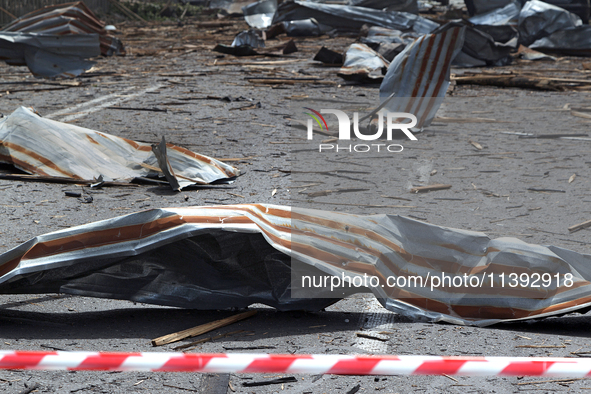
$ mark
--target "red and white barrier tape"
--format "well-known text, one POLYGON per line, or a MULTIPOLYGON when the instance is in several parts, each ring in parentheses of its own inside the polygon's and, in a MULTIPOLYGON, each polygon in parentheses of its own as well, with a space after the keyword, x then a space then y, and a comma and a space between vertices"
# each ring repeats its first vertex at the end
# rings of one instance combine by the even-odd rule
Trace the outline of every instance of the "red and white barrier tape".
POLYGON ((67 352, 63 351, 47 352, 12 351, 0 351, 0 369, 71 370, 164 371, 227 373, 265 373, 367 375, 437 375, 442 374, 472 376, 490 376, 494 375, 517 376, 579 377, 591 376, 591 358, 493 357, 450 357, 428 356, 374 356, 239 354, 143 353, 67 352))

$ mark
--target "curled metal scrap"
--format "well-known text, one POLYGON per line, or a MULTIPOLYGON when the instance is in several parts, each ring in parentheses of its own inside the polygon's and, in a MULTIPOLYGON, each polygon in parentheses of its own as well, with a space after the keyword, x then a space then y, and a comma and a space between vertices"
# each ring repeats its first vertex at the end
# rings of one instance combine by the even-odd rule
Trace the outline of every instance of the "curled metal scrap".
POLYGON ((82 1, 73 3, 53 5, 36 10, 16 19, 4 27, 1 31, 8 32, 14 32, 41 33, 61 36, 66 35, 91 34, 98 34, 100 42, 100 50, 103 55, 122 55, 126 53, 120 40, 113 36, 109 35, 105 28, 105 23, 99 20, 95 15, 82 1))
POLYGON ((244 45, 249 46, 253 48, 265 48, 265 41, 256 34, 256 32, 250 30, 248 31, 243 31, 238 34, 234 39, 231 45, 232 47, 236 47, 244 45))
POLYGON ((461 50, 464 43, 465 27, 452 27, 448 30, 435 34, 428 34, 421 37, 394 58, 380 87, 381 107, 385 107, 391 112, 404 112, 413 114, 418 118, 417 129, 430 125, 445 95, 450 82, 450 75, 451 63, 461 50))
POLYGON ((337 75, 345 79, 362 80, 369 78, 371 80, 381 80, 383 76, 382 70, 386 70, 389 66, 389 62, 371 48, 364 44, 359 43, 355 43, 350 45, 345 54, 344 63, 337 75), (378 70, 377 76, 373 73, 378 70))
POLYGON ((5 294, 59 292, 98 297, 125 299, 155 304, 206 309, 240 307, 259 302, 284 310, 295 309, 317 310, 335 301, 327 298, 322 289, 310 289, 309 298, 290 298, 297 283, 290 280, 290 268, 331 275, 376 275, 381 284, 370 289, 386 309, 415 319, 484 326, 504 321, 539 318, 585 309, 591 305, 591 256, 556 247, 528 244, 514 238, 491 239, 483 233, 441 227, 398 216, 382 215, 365 216, 261 204, 207 207, 153 209, 42 235, 0 255, 0 292, 5 294), (400 288, 384 286, 384 278, 414 275, 482 275, 501 272, 531 275, 535 273, 573 274, 573 286, 554 282, 547 288, 521 287, 500 289, 483 287, 475 289, 442 288, 431 291, 430 287, 400 288))
POLYGON ((159 151, 160 161, 168 166, 164 170, 159 166, 159 162, 150 145, 104 133, 44 118, 34 113, 31 109, 20 107, 9 116, 0 120, 0 161, 12 164, 22 170, 32 174, 86 180, 98 179, 102 175, 104 180, 118 180, 129 181, 136 177, 158 176, 162 173, 170 172, 178 181, 177 189, 196 184, 206 184, 239 176, 239 171, 233 167, 212 158, 169 144, 159 151))

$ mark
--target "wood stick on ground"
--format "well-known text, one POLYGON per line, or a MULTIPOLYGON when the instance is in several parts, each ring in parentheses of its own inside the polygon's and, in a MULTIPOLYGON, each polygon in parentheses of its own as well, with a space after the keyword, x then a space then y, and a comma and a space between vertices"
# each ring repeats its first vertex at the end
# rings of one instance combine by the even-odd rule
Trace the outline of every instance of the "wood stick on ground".
POLYGON ((569 232, 575 232, 586 228, 591 227, 591 220, 589 220, 582 223, 574 225, 568 228, 569 232))
POLYGON ((156 338, 151 341, 153 346, 160 346, 179 341, 186 338, 197 336, 228 325, 232 324, 250 317, 256 314, 258 311, 248 311, 243 313, 219 320, 208 323, 198 326, 174 333, 169 334, 158 338, 156 338))
POLYGON ((518 345, 520 346, 515 346, 515 348, 564 348, 567 346, 563 345, 518 345))
POLYGON ((519 386, 524 385, 531 385, 549 383, 559 383, 572 382, 585 379, 586 378, 573 378, 569 379, 558 379, 541 381, 523 382, 515 384, 519 386))
POLYGON ((142 22, 147 23, 147 21, 129 9, 119 2, 119 0, 109 0, 109 1, 122 11, 125 14, 133 19, 135 18, 136 19, 142 22))
POLYGON ((180 350, 183 350, 188 348, 193 347, 201 343, 212 341, 236 334, 242 332, 246 331, 244 330, 236 330, 238 331, 233 331, 228 333, 217 335, 219 336, 211 337, 203 338, 203 339, 175 347, 172 349, 176 351, 180 350))
POLYGON ((172 2, 172 0, 168 0, 164 7, 162 8, 158 14, 158 15, 162 15, 164 11, 166 11, 168 9, 172 2))
POLYGON ((446 184, 438 184, 434 185, 424 186, 412 188, 410 191, 412 193, 422 193, 432 191, 442 190, 449 189, 453 186, 452 185, 446 184))
POLYGON ((216 160, 218 160, 224 162, 236 162, 253 159, 257 157, 258 156, 246 156, 248 157, 238 158, 221 158, 216 160))
POLYGON ((249 82, 259 84, 285 84, 292 85, 300 83, 322 84, 327 85, 336 85, 336 82, 332 81, 320 81, 316 79, 307 79, 303 80, 295 79, 284 79, 271 78, 267 79, 248 79, 249 82))
MULTIPOLYGON (((564 81, 555 81, 551 79, 541 78, 535 78, 513 75, 477 75, 475 76, 464 76, 452 78, 454 79, 458 85, 467 84, 490 86, 503 87, 521 88, 548 91, 562 91, 567 90, 567 86, 560 83, 564 81)), ((587 83, 591 82, 591 81, 584 81, 587 83)))
POLYGON ((18 393, 19 394, 28 394, 40 388, 40 386, 38 383, 34 383, 34 384, 23 390, 18 393))
POLYGON ((17 19, 17 17, 5 9, 1 7, 0 6, 0 11, 2 11, 11 17, 15 19, 17 19))

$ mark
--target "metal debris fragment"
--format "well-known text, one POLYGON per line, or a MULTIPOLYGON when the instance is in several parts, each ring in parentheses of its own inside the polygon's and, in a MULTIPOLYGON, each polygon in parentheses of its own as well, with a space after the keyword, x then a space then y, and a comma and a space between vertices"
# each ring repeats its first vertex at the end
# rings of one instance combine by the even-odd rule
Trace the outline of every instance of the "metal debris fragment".
POLYGON ((74 180, 127 181, 142 177, 157 177, 166 174, 169 181, 176 179, 173 189, 178 190, 191 185, 206 184, 216 181, 228 181, 240 174, 238 170, 222 162, 164 142, 153 152, 149 144, 138 142, 104 133, 44 118, 34 113, 31 109, 20 107, 9 116, 0 120, 0 160, 29 173, 43 176, 67 178, 74 180))

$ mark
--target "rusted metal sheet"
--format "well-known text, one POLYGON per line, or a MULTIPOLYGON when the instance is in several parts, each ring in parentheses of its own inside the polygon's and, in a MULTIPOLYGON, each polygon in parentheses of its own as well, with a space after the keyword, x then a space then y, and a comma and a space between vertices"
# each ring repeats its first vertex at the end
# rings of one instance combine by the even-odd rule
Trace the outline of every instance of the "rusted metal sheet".
MULTIPOLYGON (((132 214, 38 236, 0 256, 0 293, 39 293, 56 292, 203 309, 242 307, 259 302, 284 310, 295 309, 317 310, 333 302, 320 287, 307 289, 310 298, 294 298, 290 296, 299 284, 290 278, 290 270, 297 269, 331 277, 361 278, 368 274, 379 281, 368 286, 385 308, 414 319, 484 326, 503 321, 539 318, 585 309, 591 305, 591 256, 556 247, 528 244, 514 238, 491 239, 483 233, 442 227, 395 215, 364 216, 260 204, 222 206, 156 209, 132 214), (466 279, 470 286, 432 286, 433 278, 446 276, 466 279), (390 279, 414 277, 426 279, 425 286, 391 286, 390 279), (513 286, 512 274, 518 277, 519 285, 513 286), (543 283, 538 277, 551 279, 543 283)), ((340 290, 350 293, 358 291, 341 286, 340 290)))
POLYGON ((153 147, 147 144, 84 128, 43 118, 30 109, 21 107, 7 117, 0 120, 0 161, 12 164, 18 168, 31 174, 85 180, 102 179, 106 181, 128 181, 140 177, 157 177, 163 174, 176 179, 177 184, 171 185, 175 191, 194 184, 208 184, 215 181, 229 180, 239 175, 239 171, 233 167, 212 158, 169 144, 162 144, 153 151, 153 147))
POLYGON ((120 40, 113 36, 109 35, 105 28, 105 23, 99 20, 89 8, 82 1, 64 4, 51 5, 29 13, 13 21, 3 28, 2 31, 7 32, 40 33, 58 35, 83 34, 99 34, 101 54, 106 55, 120 55, 125 54, 125 50, 120 40))
POLYGON ((452 61, 462 49, 465 31, 465 27, 453 27, 441 33, 424 35, 408 46, 393 60, 380 87, 380 98, 383 106, 391 112, 403 112, 415 114, 418 120, 416 127, 421 128, 429 125, 435 116, 450 83, 450 70, 452 61))

